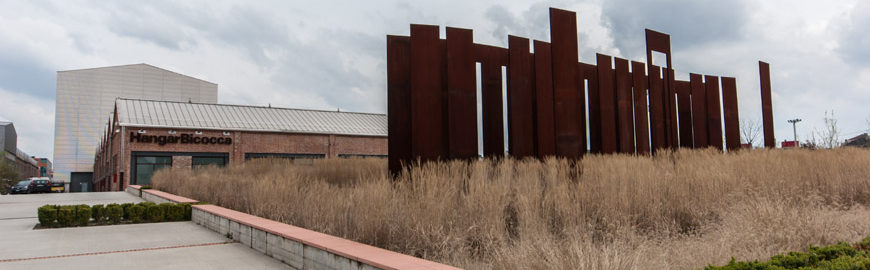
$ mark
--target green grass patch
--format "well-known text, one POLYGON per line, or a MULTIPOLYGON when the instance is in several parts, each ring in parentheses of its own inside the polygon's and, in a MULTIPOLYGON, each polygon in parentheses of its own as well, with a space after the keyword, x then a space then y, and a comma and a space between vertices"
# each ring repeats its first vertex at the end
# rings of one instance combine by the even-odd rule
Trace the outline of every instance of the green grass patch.
POLYGON ((870 269, 870 236, 854 244, 843 242, 833 245, 822 247, 811 246, 806 252, 791 252, 774 256, 766 261, 737 261, 733 258, 727 265, 721 266, 708 266, 703 269, 708 270, 781 270, 792 269, 809 270, 818 269, 831 270, 862 269, 870 269))

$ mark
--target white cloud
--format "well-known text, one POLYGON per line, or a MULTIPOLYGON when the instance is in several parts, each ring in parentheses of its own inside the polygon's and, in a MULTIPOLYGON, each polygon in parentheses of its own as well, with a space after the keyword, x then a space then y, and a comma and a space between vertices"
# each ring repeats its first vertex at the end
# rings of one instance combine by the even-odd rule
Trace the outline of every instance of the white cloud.
MULTIPOLYGON (((870 57, 865 47, 870 5, 854 0, 829 2, 776 0, 720 3, 675 0, 665 1, 539 1, 378 1, 358 2, 333 1, 305 2, 267 1, 248 2, 220 1, 76 2, 8 2, 0 12, 0 86, 3 90, 0 103, 41 108, 39 118, 53 118, 55 71, 132 63, 146 63, 218 83, 220 103, 265 105, 374 112, 385 112, 385 35, 407 35, 411 22, 473 29, 475 42, 505 46, 508 34, 549 41, 548 6, 577 11, 581 61, 592 63, 597 52, 643 61, 643 28, 656 28, 672 35, 674 65, 681 73, 694 72, 737 77, 742 117, 760 119, 757 59, 772 63, 776 128, 779 139, 790 138, 791 127, 784 119, 799 117, 806 119, 799 127, 802 134, 809 134, 812 126, 820 126, 825 110, 835 109, 843 130, 863 128, 867 114, 870 57), (10 97, 23 102, 10 103, 10 97)), ((21 126, 18 133, 47 142, 52 142, 52 132, 44 133, 44 128, 21 126)), ((20 115, 5 105, 0 114, 12 120, 20 115)), ((51 143, 46 152, 33 142, 29 151, 51 153, 51 143)))
POLYGON ((0 119, 12 122, 15 127, 17 134, 17 147, 21 150, 33 156, 53 158, 54 115, 54 102, 50 102, 22 93, 17 93, 0 88, 0 119))

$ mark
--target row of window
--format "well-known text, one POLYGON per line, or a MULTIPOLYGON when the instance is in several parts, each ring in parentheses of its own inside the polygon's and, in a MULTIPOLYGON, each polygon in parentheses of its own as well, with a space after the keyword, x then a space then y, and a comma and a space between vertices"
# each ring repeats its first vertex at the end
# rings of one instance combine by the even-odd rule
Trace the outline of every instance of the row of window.
MULTIPOLYGON (((192 169, 208 166, 216 166, 221 167, 226 166, 228 159, 228 155, 224 153, 210 153, 198 155, 187 153, 134 153, 133 174, 134 178, 130 180, 132 184, 143 185, 150 185, 153 174, 161 168, 172 167, 172 156, 177 155, 192 155, 192 169)), ((249 160, 259 158, 273 158, 298 159, 316 159, 325 158, 326 154, 301 154, 279 153, 245 153, 245 160, 249 160)), ((338 154, 339 157, 345 158, 364 157, 362 158, 373 157, 385 158, 386 155, 345 154, 344 154, 338 154)))

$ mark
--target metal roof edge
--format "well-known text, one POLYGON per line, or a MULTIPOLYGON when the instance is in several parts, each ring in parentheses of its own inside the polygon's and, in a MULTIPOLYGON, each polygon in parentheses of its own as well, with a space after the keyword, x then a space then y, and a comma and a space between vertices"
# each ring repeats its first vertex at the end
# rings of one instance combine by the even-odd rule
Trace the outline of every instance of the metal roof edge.
POLYGON ((343 133, 306 132, 304 131, 279 130, 257 129, 228 128, 201 127, 183 126, 152 125, 148 125, 129 123, 118 123, 119 126, 128 127, 158 128, 170 128, 200 130, 232 131, 249 132, 261 132, 280 133, 301 134, 324 135, 340 135, 351 136, 374 137, 388 137, 387 134, 380 135, 376 134, 343 133))

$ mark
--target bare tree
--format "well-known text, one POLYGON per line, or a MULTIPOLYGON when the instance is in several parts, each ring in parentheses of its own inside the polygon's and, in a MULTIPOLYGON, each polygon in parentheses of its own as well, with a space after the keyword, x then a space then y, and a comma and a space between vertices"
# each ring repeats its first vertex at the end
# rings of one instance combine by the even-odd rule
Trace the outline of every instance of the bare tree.
POLYGON ((824 125, 823 129, 817 131, 819 135, 820 139, 820 146, 826 148, 834 148, 840 146, 840 131, 838 127, 837 120, 834 116, 833 111, 829 112, 825 111, 824 125))
POLYGON ((740 121, 740 126, 741 138, 742 142, 751 146, 755 146, 755 143, 758 139, 761 133, 761 127, 760 123, 756 119, 752 118, 741 118, 740 121))

